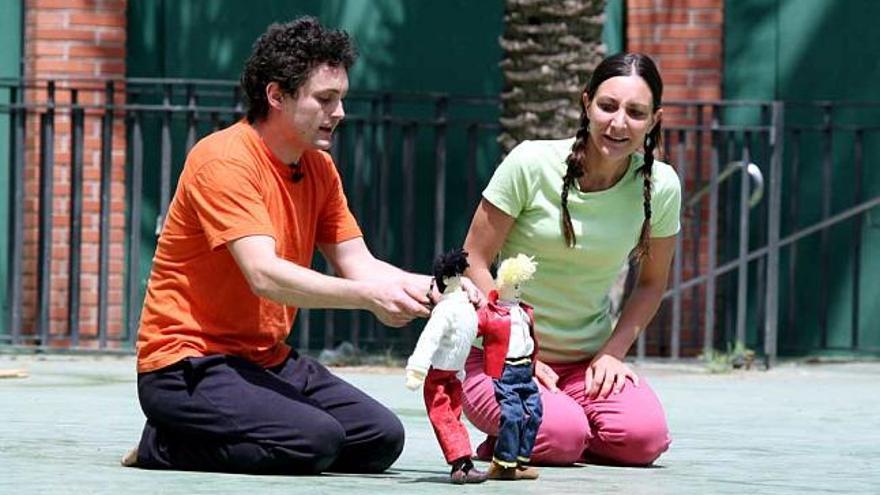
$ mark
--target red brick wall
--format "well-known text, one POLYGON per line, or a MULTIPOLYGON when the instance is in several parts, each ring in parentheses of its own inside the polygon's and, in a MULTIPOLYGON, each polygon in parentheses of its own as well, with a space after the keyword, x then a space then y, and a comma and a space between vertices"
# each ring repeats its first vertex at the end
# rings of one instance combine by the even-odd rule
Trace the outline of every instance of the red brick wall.
MULTIPOLYGON (((29 103, 46 102, 45 79, 56 80, 56 102, 60 104, 55 120, 55 164, 53 169, 52 244, 50 335, 63 336, 52 343, 64 343, 67 336, 70 239, 71 145, 70 88, 79 88, 78 101, 83 104, 99 105, 104 103, 103 79, 122 79, 125 75, 126 0, 25 0, 24 72, 28 80, 37 81, 37 87, 27 91, 25 97, 29 103)), ((99 246, 100 236, 101 120, 103 109, 87 110, 84 130, 82 248, 81 253, 80 332, 86 339, 81 345, 92 346, 87 337, 97 335, 99 246)), ((39 114, 33 111, 28 117, 26 169, 25 233, 23 333, 36 333, 36 316, 38 311, 37 274, 39 226, 39 114)), ((113 127, 110 274, 108 321, 108 335, 120 335, 122 331, 123 276, 125 211, 125 133, 123 120, 117 118, 113 127)), ((117 84, 116 101, 121 104, 124 100, 121 84, 117 84)))
MULTIPOLYGON (((626 0, 627 14, 626 46, 628 51, 636 51, 648 54, 656 61, 664 81, 664 101, 721 100, 722 94, 724 0, 626 0)), ((707 271, 707 208, 699 212, 691 212, 683 224, 684 250, 688 254, 685 263, 684 281, 707 271), (703 220, 699 245, 690 231, 693 215, 700 215, 703 220), (699 250, 700 270, 693 270, 689 265, 693 250, 699 250)), ((688 290, 683 298, 682 347, 685 356, 700 352, 700 345, 688 347, 685 343, 695 334, 701 336, 704 330, 703 309, 705 291, 701 287, 698 298, 694 298, 688 290), (702 323, 696 327, 691 323, 691 313, 695 305, 702 323)), ((693 125, 698 113, 668 106, 664 110, 663 124, 667 128, 676 125, 693 125)), ((710 135, 704 132, 701 174, 704 181, 709 174, 710 135)), ((666 159, 680 168, 681 164, 677 164, 673 145, 677 142, 673 137, 667 145, 666 159)), ((688 143, 685 159, 691 164, 696 157, 693 136, 688 143)), ((685 187, 693 191, 695 170, 690 166, 685 187)), ((667 304, 658 319, 667 318, 665 323, 668 329, 671 313, 671 304, 667 304)), ((711 107, 706 106, 703 111, 703 123, 711 122, 711 107)))

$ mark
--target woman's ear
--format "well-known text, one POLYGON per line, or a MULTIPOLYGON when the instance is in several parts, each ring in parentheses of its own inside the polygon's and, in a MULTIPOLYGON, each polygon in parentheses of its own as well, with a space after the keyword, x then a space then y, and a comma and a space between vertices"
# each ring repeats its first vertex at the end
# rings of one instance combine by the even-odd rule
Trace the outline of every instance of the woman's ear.
POLYGON ((661 123, 662 119, 663 109, 659 107, 654 113, 652 117, 653 122, 652 123, 650 130, 649 128, 649 133, 653 131, 655 127, 661 123))
POLYGON ((589 108, 590 101, 590 97, 586 90, 582 94, 582 101, 583 107, 585 110, 589 108))
POLYGON ((282 106, 283 99, 284 93, 281 88, 278 82, 273 81, 266 85, 266 95, 267 101, 269 106, 277 110, 281 110, 282 106))

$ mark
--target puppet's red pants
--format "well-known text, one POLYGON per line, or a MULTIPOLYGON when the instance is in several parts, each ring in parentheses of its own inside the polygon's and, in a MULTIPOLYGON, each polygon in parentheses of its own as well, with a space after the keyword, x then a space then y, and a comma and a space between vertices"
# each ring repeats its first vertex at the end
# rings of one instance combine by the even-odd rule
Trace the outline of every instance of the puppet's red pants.
POLYGON ((469 436, 465 427, 461 420, 462 408, 462 385, 456 376, 456 370, 439 370, 432 367, 428 371, 424 385, 424 398, 429 418, 446 460, 450 464, 454 461, 463 457, 471 457, 472 451, 469 436))

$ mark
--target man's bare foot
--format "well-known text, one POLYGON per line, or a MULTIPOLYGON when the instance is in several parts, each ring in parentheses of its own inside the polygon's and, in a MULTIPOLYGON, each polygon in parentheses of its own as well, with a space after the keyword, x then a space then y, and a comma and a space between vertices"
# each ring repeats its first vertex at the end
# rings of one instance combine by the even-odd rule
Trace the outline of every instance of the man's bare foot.
POLYGON ((122 457, 121 462, 122 467, 137 467, 138 450, 137 446, 128 452, 122 457))

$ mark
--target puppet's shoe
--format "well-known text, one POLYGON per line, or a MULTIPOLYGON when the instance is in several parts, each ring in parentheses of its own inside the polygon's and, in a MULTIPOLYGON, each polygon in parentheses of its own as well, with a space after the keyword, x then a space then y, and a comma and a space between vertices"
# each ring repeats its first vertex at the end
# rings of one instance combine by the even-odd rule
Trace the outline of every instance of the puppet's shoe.
POLYGON ((464 458, 453 463, 450 478, 452 483, 457 484, 471 484, 484 482, 488 477, 487 473, 479 470, 475 467, 469 458, 464 458))
POLYGON ((538 469, 532 466, 519 465, 516 469, 517 471, 517 479, 536 479, 539 477, 539 473, 538 469))
POLYGON ((487 473, 489 479, 498 480, 533 480, 538 478, 538 470, 532 467, 523 466, 505 467, 493 461, 490 466, 487 473))
POLYGON ((495 444, 498 437, 491 436, 487 436, 485 440, 477 447, 475 454, 474 459, 488 462, 492 460, 495 444))
POLYGON ((124 467, 137 467, 138 449, 139 448, 135 447, 124 455, 119 463, 124 467))

